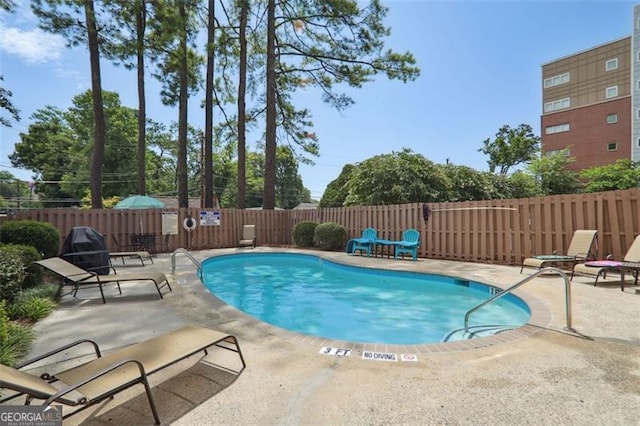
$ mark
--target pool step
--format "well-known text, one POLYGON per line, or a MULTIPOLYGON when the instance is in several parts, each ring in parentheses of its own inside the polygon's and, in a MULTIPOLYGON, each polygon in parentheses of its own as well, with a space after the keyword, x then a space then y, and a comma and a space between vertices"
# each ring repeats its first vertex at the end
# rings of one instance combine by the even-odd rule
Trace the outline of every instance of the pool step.
POLYGON ((469 327, 467 331, 463 329, 458 329, 451 332, 443 338, 442 342, 446 342, 471 339, 490 336, 494 335, 517 328, 517 326, 493 325, 479 325, 475 326, 469 327))

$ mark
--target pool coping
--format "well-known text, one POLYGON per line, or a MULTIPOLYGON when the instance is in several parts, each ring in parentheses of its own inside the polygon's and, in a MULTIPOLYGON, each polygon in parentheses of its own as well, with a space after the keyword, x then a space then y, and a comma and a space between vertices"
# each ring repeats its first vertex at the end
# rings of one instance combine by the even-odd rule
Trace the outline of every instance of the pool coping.
MULTIPOLYGON (((365 352, 377 352, 399 354, 418 354, 462 351, 483 348, 516 341, 528 338, 541 331, 547 329, 551 322, 552 316, 551 312, 541 300, 520 288, 510 292, 524 301, 530 309, 530 317, 528 322, 524 325, 515 329, 503 331, 495 335, 455 341, 406 345, 394 344, 366 343, 355 342, 325 338, 288 330, 265 322, 248 314, 221 300, 205 287, 198 278, 197 282, 202 291, 202 295, 208 295, 217 311, 228 321, 238 321, 246 325, 259 329, 268 335, 275 336, 289 342, 313 346, 319 351, 326 347, 344 349, 361 355, 365 352)), ((504 283, 487 280, 482 281, 463 273, 459 275, 446 274, 441 271, 435 272, 428 272, 404 269, 388 268, 381 266, 364 266, 348 260, 350 256, 344 257, 344 253, 311 251, 298 249, 268 248, 263 247, 255 253, 296 253, 316 256, 342 265, 381 270, 426 273, 464 279, 475 282, 504 289, 516 283, 504 283)), ((209 253, 202 261, 214 257, 246 253, 246 251, 226 251, 209 253)), ((393 266, 411 265, 410 261, 397 260, 393 266)), ((428 259, 418 259, 418 262, 430 260, 428 259)))

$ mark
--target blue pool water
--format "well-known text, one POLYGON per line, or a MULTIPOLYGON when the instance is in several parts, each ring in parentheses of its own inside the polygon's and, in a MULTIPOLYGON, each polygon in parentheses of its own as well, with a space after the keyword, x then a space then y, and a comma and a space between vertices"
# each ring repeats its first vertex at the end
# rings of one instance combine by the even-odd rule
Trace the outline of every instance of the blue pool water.
MULTIPOLYGON (((219 256, 206 259, 202 265, 202 281, 211 292, 225 302, 267 323, 293 331, 332 339, 366 343, 413 344, 440 342, 453 331, 463 328, 465 312, 490 297, 493 287, 484 284, 437 275, 389 271, 341 265, 312 255, 284 253, 252 253, 219 256)), ((508 327, 521 326, 531 317, 528 307, 521 299, 510 294, 474 312, 469 325, 496 325, 508 327)))

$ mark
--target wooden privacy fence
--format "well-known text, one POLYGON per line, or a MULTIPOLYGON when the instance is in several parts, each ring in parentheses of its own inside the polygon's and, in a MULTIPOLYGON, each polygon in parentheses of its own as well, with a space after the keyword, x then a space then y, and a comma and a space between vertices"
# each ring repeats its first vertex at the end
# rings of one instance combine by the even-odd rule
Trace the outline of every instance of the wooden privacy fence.
POLYGON ((33 220, 50 223, 60 231, 63 240, 73 226, 92 226, 104 235, 110 250, 117 250, 116 241, 122 246, 130 241, 131 235, 142 232, 156 235, 158 240, 164 240, 162 220, 163 212, 175 212, 178 218, 178 235, 168 235, 166 251, 172 251, 179 247, 195 250, 214 248, 235 247, 240 239, 244 223, 256 225, 257 245, 286 246, 293 244, 292 234, 294 226, 301 221, 335 222, 345 226, 349 238, 359 236, 365 227, 374 227, 381 238, 398 240, 406 228, 415 228, 421 232, 420 256, 429 258, 483 262, 513 265, 521 263, 523 258, 538 254, 548 254, 555 250, 565 252, 575 229, 598 229, 598 239, 595 255, 600 258, 611 254, 617 259, 621 259, 640 230, 638 213, 640 189, 630 190, 517 199, 468 202, 428 203, 431 213, 428 221, 424 221, 422 203, 385 206, 359 206, 310 210, 253 210, 221 209, 221 223, 217 226, 198 226, 189 233, 181 224, 190 214, 199 225, 201 209, 100 210, 56 209, 43 209, 18 212, 1 220, 33 220))

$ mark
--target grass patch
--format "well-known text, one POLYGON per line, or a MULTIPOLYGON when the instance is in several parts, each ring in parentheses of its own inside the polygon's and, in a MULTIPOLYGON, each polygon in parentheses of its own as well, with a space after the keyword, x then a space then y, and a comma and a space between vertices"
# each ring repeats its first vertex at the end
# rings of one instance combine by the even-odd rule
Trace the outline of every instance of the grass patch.
POLYGON ((34 339, 34 332, 30 327, 13 322, 9 322, 7 325, 5 338, 0 343, 0 364, 12 366, 22 357, 27 353, 34 339))
POLYGON ((7 307, 7 313, 9 318, 13 320, 23 320, 35 322, 47 316, 55 309, 56 305, 55 299, 58 291, 58 287, 53 285, 44 284, 33 288, 25 290, 19 295, 14 303, 7 307))
POLYGON ((43 297, 30 297, 19 301, 8 309, 9 317, 14 320, 20 319, 21 320, 26 320, 30 322, 35 322, 49 315, 56 307, 56 303, 51 299, 43 297))

